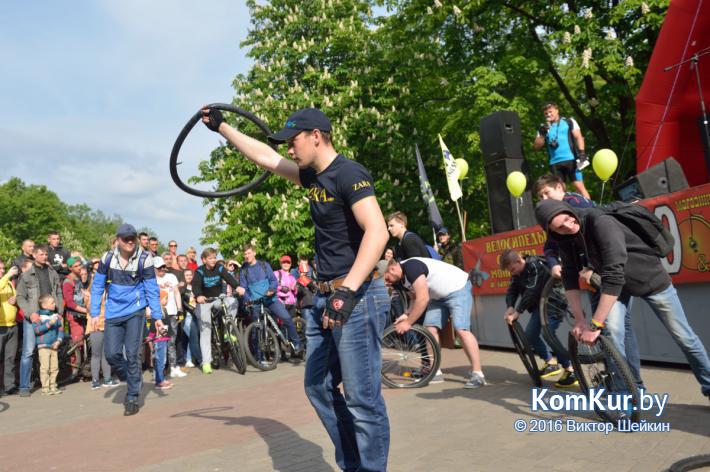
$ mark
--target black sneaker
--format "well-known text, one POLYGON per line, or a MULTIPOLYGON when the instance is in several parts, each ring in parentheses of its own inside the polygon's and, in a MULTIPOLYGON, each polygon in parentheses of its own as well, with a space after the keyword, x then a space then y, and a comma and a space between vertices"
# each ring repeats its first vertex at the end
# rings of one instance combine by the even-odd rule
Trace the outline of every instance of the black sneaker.
POLYGON ((12 387, 4 392, 4 395, 13 395, 17 394, 19 390, 18 387, 12 387))
POLYGON ((547 378, 552 377, 559 374, 563 371, 562 367, 558 364, 554 364, 546 363, 544 367, 540 372, 540 378, 547 378))
POLYGON ((137 414, 139 411, 138 401, 136 400, 126 400, 124 403, 124 416, 131 416, 137 414))
POLYGON ((555 388, 569 388, 574 387, 580 385, 574 373, 575 372, 565 371, 563 375, 558 380, 554 385, 555 388))

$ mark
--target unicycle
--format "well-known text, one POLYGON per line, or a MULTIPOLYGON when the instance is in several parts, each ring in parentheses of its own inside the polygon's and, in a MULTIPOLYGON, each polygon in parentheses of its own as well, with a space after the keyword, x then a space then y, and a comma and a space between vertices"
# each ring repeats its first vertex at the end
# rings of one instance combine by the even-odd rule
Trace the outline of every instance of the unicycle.
POLYGON ((600 408, 595 404, 595 411, 602 420, 614 423, 621 420, 629 420, 633 422, 638 422, 640 417, 640 404, 639 393, 632 373, 628 364, 610 339, 603 335, 599 335, 594 345, 588 345, 580 342, 570 333, 568 338, 570 358, 581 389, 586 394, 593 388, 597 391, 604 388, 604 392, 600 398, 600 403, 608 405, 607 400, 610 395, 625 395, 629 397, 628 407, 613 410, 600 408), (593 359, 593 362, 582 362, 581 359, 593 359))

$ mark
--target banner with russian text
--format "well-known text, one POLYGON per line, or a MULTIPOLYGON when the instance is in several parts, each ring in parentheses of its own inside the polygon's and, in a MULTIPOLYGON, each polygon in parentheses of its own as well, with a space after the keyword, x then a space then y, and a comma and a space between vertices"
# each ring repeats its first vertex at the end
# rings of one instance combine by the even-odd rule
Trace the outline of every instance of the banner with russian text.
MULTIPOLYGON (((674 236, 675 242, 674 249, 662 262, 675 284, 710 282, 710 183, 681 191, 644 200, 639 202, 660 218, 674 236)), ((467 271, 473 270, 474 292, 479 295, 505 294, 510 280, 510 272, 499 269, 499 260, 502 253, 508 247, 524 254, 542 255, 546 235, 539 225, 528 228, 467 241, 462 246, 465 267, 467 271)))

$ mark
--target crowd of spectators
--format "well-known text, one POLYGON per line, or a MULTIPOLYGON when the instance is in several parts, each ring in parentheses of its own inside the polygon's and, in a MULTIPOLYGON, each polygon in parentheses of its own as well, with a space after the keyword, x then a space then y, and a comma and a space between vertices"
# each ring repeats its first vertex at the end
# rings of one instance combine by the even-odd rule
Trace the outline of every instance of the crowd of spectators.
MULTIPOLYGON (((61 345, 80 344, 86 339, 91 349, 91 365, 90 385, 92 389, 111 388, 120 384, 107 361, 103 346, 104 318, 104 299, 101 304, 100 322, 95 327, 88 321, 91 302, 91 284, 100 262, 100 254, 89 257, 63 247, 59 232, 50 232, 46 244, 37 244, 31 240, 22 241, 18 256, 11 261, 0 261, 0 395, 16 395, 28 398, 41 383, 43 395, 55 395, 63 392, 56 384, 57 370, 64 367, 73 380, 83 378, 77 367, 80 356, 87 355, 78 348, 68 361, 68 366, 56 366, 61 345)), ((164 335, 151 330, 150 311, 148 307, 145 336, 148 355, 144 357, 144 367, 153 369, 157 389, 173 388, 172 380, 186 376, 192 368, 201 367, 203 373, 211 373, 210 335, 211 305, 203 298, 207 292, 212 295, 226 294, 234 303, 235 309, 243 309, 243 302, 255 289, 247 276, 250 263, 257 264, 253 246, 245 247, 245 266, 234 259, 217 259, 217 251, 208 247, 198 260, 196 248, 190 247, 180 253, 177 241, 169 241, 165 252, 159 253, 159 239, 141 232, 136 241, 152 256, 167 331, 164 335), (208 267, 225 274, 214 289, 205 286, 208 267), (162 368, 153 368, 152 363, 164 358, 162 368)), ((274 294, 273 300, 284 309, 272 306, 287 327, 297 355, 304 355, 291 318, 309 309, 316 289, 314 266, 306 256, 300 256, 294 268, 290 255, 285 254, 280 257, 277 271, 267 261, 259 261, 266 283, 266 290, 274 294)))

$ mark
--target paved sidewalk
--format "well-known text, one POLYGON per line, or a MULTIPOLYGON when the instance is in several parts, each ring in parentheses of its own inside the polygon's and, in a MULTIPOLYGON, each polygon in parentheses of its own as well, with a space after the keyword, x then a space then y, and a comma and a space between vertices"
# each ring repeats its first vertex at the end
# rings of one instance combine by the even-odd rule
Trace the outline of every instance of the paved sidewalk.
MULTIPOLYGON (((282 364, 273 372, 260 372, 250 369, 244 377, 226 369, 207 376, 193 369, 188 377, 174 380, 175 388, 165 392, 155 391, 145 374, 145 405, 136 417, 122 417, 123 386, 112 390, 91 391, 88 383, 70 385, 61 396, 43 397, 36 393, 30 398, 0 397, 0 471, 88 470, 95 471, 137 470, 142 471, 268 471, 311 472, 336 470, 331 443, 302 391, 303 367, 282 364)), ((531 384, 516 354, 508 351, 482 350, 484 369, 489 386, 476 390, 463 390, 467 368, 463 351, 444 350, 445 383, 414 390, 384 390, 392 428, 390 471, 659 471, 683 457, 710 452, 710 403, 700 395, 697 382, 689 371, 663 368, 643 368, 644 381, 653 392, 669 392, 669 405, 659 421, 670 422, 670 432, 644 433, 515 433, 513 426, 516 419, 571 419, 597 422, 593 415, 566 416, 530 411, 531 384)))

